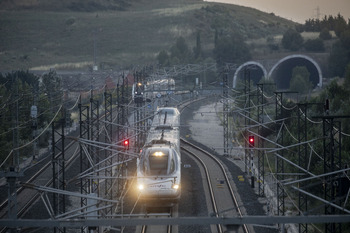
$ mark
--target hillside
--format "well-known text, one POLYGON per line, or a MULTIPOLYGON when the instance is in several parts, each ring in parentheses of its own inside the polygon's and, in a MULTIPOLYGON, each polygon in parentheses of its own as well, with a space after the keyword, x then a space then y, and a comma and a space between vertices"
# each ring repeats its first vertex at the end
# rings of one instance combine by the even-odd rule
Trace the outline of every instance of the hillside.
POLYGON ((232 5, 211 3, 194 0, 182 0, 178 1, 164 0, 135 0, 131 1, 121 0, 110 1, 106 0, 94 1, 99 6, 93 7, 87 3, 93 1, 73 0, 59 1, 63 4, 55 6, 56 0, 37 0, 27 1, 23 0, 11 1, 1 1, 0 6, 8 3, 6 10, 0 11, 0 70, 10 70, 38 68, 47 69, 51 67, 62 68, 80 68, 84 69, 92 64, 95 55, 96 61, 102 69, 107 69, 124 66, 149 64, 155 62, 156 55, 163 49, 168 49, 181 35, 191 47, 195 45, 197 31, 201 33, 202 48, 205 54, 210 55, 214 45, 215 28, 224 34, 237 33, 247 39, 261 39, 265 42, 267 38, 282 34, 289 27, 294 27, 295 23, 271 14, 264 13, 254 9, 232 5), (78 2, 79 9, 69 7, 78 2), (9 4, 15 2, 16 6, 9 4), (82 1, 86 4, 79 5, 82 1))
POLYGON ((115 0, 111 1, 105 0, 59 0, 61 1, 55 0, 4 0, 0 2, 0 9, 6 10, 17 11, 21 10, 48 11, 85 11, 83 12, 89 11, 91 12, 99 10, 124 10, 131 6, 131 1, 125 0, 115 0))

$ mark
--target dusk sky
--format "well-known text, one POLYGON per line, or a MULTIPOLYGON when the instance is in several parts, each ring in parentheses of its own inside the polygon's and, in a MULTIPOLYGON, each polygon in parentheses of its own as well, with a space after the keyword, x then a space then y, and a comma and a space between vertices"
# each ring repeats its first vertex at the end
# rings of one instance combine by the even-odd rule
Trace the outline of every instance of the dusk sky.
POLYGON ((336 16, 339 12, 347 21, 350 17, 350 0, 292 0, 294 1, 286 0, 206 0, 204 1, 217 2, 230 3, 243 6, 246 6, 258 9, 262 11, 270 13, 272 12, 276 15, 295 21, 295 22, 304 23, 306 19, 313 18, 317 18, 317 11, 321 19, 326 15, 331 15, 336 16))

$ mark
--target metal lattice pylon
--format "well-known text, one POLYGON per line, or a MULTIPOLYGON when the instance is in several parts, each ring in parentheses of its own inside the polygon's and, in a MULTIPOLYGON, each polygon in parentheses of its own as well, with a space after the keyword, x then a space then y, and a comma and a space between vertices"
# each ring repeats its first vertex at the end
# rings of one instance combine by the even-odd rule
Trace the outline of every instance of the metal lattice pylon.
MULTIPOLYGON (((126 87, 125 87, 127 82, 126 81, 124 76, 123 74, 122 81, 122 85, 117 84, 117 119, 117 139, 119 148, 122 148, 122 141, 126 138, 127 134, 127 130, 125 126, 127 121, 126 119, 127 117, 127 104, 126 87)), ((122 163, 126 160, 125 154, 121 151, 122 153, 119 152, 117 156, 117 160, 121 163, 118 167, 117 174, 117 183, 116 192, 117 198, 119 198, 124 188, 125 180, 121 177, 125 177, 126 169, 126 164, 122 163)))
MULTIPOLYGON (((79 115, 80 135, 79 133, 80 138, 90 140, 90 125, 89 123, 90 119, 89 110, 89 106, 86 106, 81 103, 81 99, 80 97, 80 102, 78 106, 79 110, 79 115)), ((79 146, 80 152, 80 173, 82 173, 88 169, 90 168, 90 164, 86 154, 87 151, 85 150, 84 145, 80 144, 79 146)), ((90 186, 90 179, 84 177, 80 179, 80 192, 85 195, 90 193, 91 191, 90 186)), ((85 197, 81 197, 81 207, 87 207, 87 198, 85 197)), ((86 226, 81 229, 82 232, 86 232, 86 226)), ((82 209, 83 212, 87 209, 82 209)))
POLYGON ((265 151, 260 149, 265 147, 264 146, 264 141, 262 137, 261 137, 263 132, 264 114, 263 116, 264 108, 264 84, 257 84, 257 91, 258 119, 259 124, 258 131, 258 135, 261 136, 257 139, 258 143, 258 148, 261 148, 257 151, 258 155, 258 175, 257 179, 258 183, 258 192, 259 196, 264 196, 264 172, 265 174, 264 167, 264 155, 265 151))
MULTIPOLYGON (((145 103, 143 99, 142 101, 138 101, 135 103, 136 109, 134 113, 134 118, 136 133, 136 138, 134 146, 134 151, 136 152, 140 151, 141 147, 143 146, 145 134, 144 135, 145 127, 145 103)), ((135 76, 136 80, 136 85, 138 85, 138 83, 142 83, 142 85, 144 81, 142 73, 138 72, 136 72, 134 76, 135 76)))
MULTIPOLYGON (((105 120, 104 126, 105 130, 104 142, 108 144, 112 144, 113 140, 113 126, 111 122, 113 121, 112 100, 112 94, 105 91, 104 94, 104 104, 105 112, 104 116, 105 120)), ((113 162, 112 151, 107 149, 104 150, 105 170, 105 176, 108 177, 112 177, 113 175, 113 170, 112 166, 113 162)), ((113 180, 107 178, 104 183, 104 194, 103 194, 105 199, 112 200, 113 196, 113 189, 112 191, 113 184, 113 180)), ((112 214, 113 208, 111 207, 105 209, 105 215, 107 216, 112 214)))
MULTIPOLYGON (((99 113, 99 109, 100 105, 98 100, 95 100, 93 94, 93 90, 91 90, 90 103, 90 122, 91 138, 90 140, 98 142, 99 140, 100 142, 100 129, 99 122, 100 124, 99 113)), ((98 178, 99 174, 99 166, 96 164, 99 164, 100 160, 99 150, 95 147, 94 146, 90 146, 90 150, 89 150, 93 163, 93 171, 98 178)), ((100 196, 100 188, 99 179, 95 179, 91 181, 92 183, 92 188, 91 192, 97 194, 97 196, 100 196)))
MULTIPOLYGON (((302 144, 300 143, 307 141, 307 120, 308 122, 307 115, 307 110, 308 104, 306 103, 299 103, 298 106, 298 113, 297 111, 298 117, 298 144, 299 142, 298 151, 298 165, 302 168, 307 169, 308 163, 307 157, 308 155, 308 146, 306 143, 302 144)), ((298 198, 298 202, 299 214, 300 215, 307 212, 308 210, 308 201, 307 197, 308 197, 305 193, 299 192, 298 198)), ((299 233, 307 233, 308 231, 308 224, 304 223, 300 223, 302 224, 299 224, 299 233)), ((303 178, 303 176, 299 176, 299 179, 303 178)))
MULTIPOLYGON (((335 121, 335 117, 331 116, 325 116, 323 119, 323 129, 324 163, 324 174, 338 170, 342 168, 341 153, 341 125, 340 121, 335 121)), ((337 196, 337 190, 340 184, 336 175, 327 176, 324 182, 324 199, 331 203, 341 206, 341 200, 337 196)), ((325 233, 342 233, 341 223, 325 223, 325 233)), ((340 214, 340 210, 329 204, 325 204, 325 214, 328 215, 340 214)))
MULTIPOLYGON (((284 167, 284 160, 278 157, 276 157, 276 163, 277 191, 277 211, 278 215, 280 215, 284 216, 285 212, 285 204, 284 200, 285 196, 285 191, 281 183, 283 179, 284 167)), ((284 115, 283 106, 283 92, 275 92, 276 101, 276 105, 275 111, 276 115, 275 120, 277 120, 282 119, 284 115)), ((277 144, 283 146, 284 144, 284 129, 283 122, 281 123, 277 123, 280 127, 279 135, 278 135, 276 140, 277 144)), ((282 158, 284 153, 282 149, 280 155, 282 158)))
MULTIPOLYGON (((65 122, 66 124, 65 117, 65 113, 62 109, 62 117, 59 122, 52 122, 52 159, 53 183, 53 188, 61 190, 66 190, 65 179, 65 122)), ((53 193, 53 211, 55 216, 64 213, 66 208, 65 203, 66 205, 66 199, 64 194, 53 193)), ((53 232, 66 232, 66 228, 55 228, 53 232)))

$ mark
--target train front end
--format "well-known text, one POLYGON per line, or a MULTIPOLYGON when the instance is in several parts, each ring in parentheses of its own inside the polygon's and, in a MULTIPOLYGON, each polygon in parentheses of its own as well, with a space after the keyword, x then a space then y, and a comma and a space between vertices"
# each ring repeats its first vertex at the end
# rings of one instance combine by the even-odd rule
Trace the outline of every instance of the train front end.
POLYGON ((168 145, 155 145, 153 146, 144 148, 138 161, 137 180, 137 187, 140 193, 140 197, 141 201, 152 206, 159 205, 165 205, 177 203, 181 195, 181 189, 180 184, 181 180, 180 163, 180 157, 178 152, 175 147, 168 145))

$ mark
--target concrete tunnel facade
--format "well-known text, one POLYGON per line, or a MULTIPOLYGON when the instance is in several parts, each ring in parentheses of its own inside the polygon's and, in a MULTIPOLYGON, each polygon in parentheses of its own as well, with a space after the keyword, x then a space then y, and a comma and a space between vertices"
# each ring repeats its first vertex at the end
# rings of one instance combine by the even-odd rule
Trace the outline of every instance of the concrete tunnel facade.
POLYGON ((265 67, 260 63, 254 61, 250 61, 248 62, 247 62, 238 67, 234 75, 233 80, 233 88, 235 88, 237 83, 237 79, 244 79, 244 68, 248 68, 250 73, 251 81, 253 81, 254 84, 257 84, 262 78, 267 77, 267 71, 265 67))
POLYGON ((261 79, 265 78, 275 81, 277 89, 288 89, 289 87, 293 69, 297 66, 305 66, 311 74, 309 79, 312 83, 314 88, 317 87, 322 87, 322 73, 321 69, 319 65, 315 60, 308 56, 300 54, 295 55, 290 55, 283 58, 278 61, 274 64, 268 73, 267 70, 262 64, 258 62, 252 61, 247 62, 238 67, 234 74, 233 81, 233 88, 235 88, 237 84, 237 79, 244 79, 244 70, 249 68, 251 81, 255 84, 259 83, 261 79))

